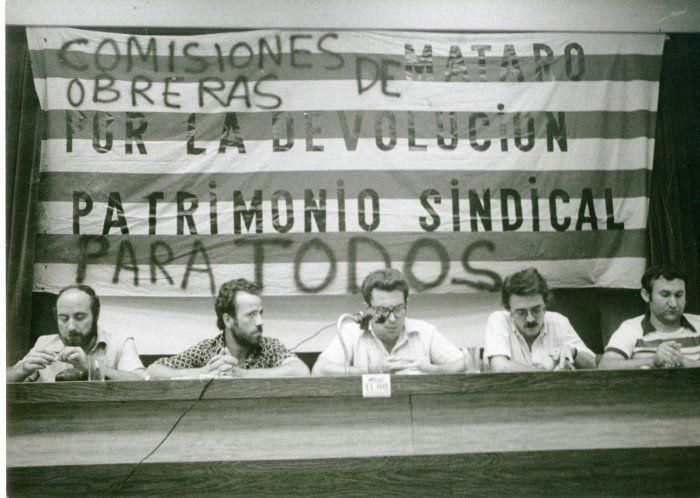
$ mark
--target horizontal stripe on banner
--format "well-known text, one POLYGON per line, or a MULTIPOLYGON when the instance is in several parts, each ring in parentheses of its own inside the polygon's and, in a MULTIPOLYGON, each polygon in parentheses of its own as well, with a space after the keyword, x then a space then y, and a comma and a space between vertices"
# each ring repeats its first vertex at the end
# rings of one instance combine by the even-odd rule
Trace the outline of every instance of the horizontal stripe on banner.
POLYGON ((323 146, 324 151, 305 151, 305 141, 297 142, 287 151, 274 152, 272 141, 245 141, 245 154, 241 154, 236 147, 227 147, 225 153, 218 153, 219 142, 196 141, 195 146, 206 150, 202 154, 188 155, 186 142, 145 142, 146 154, 140 154, 136 144, 132 142, 131 153, 127 155, 124 142, 114 140, 110 152, 98 153, 91 140, 73 140, 71 152, 66 152, 66 140, 43 140, 41 150, 41 170, 48 172, 84 172, 162 174, 193 174, 283 172, 352 171, 383 170, 392 172, 438 170, 459 172, 470 171, 513 171, 540 172, 578 170, 636 170, 651 167, 653 162, 654 140, 645 138, 629 139, 573 139, 567 141, 567 151, 561 151, 555 144, 553 153, 548 151, 546 140, 536 140, 532 149, 525 153, 515 149, 513 142, 509 142, 507 152, 501 150, 500 141, 494 141, 486 151, 475 151, 466 140, 460 140, 453 151, 438 148, 434 140, 416 141, 427 146, 425 151, 411 150, 407 139, 399 139, 394 149, 380 152, 374 139, 359 139, 354 150, 349 150, 344 139, 313 139, 314 144, 323 146))
MULTIPOLYGON (((515 262, 474 262, 472 271, 466 272, 460 261, 451 261, 446 269, 438 262, 419 262, 407 267, 404 262, 396 262, 392 266, 412 275, 412 289, 416 291, 415 282, 438 284, 422 291, 430 293, 463 293, 480 292, 493 288, 498 279, 527 267, 536 267, 548 282, 551 288, 607 287, 620 288, 638 288, 646 263, 644 258, 612 258, 604 259, 515 262), (499 275, 478 274, 475 270, 493 272, 499 275)), ((223 282, 236 278, 255 279, 255 268, 253 264, 211 266, 213 280, 206 271, 206 267, 200 258, 193 267, 200 271, 191 271, 185 282, 186 265, 165 266, 171 281, 157 268, 154 276, 155 282, 151 281, 151 268, 147 265, 138 265, 138 286, 134 284, 134 271, 122 270, 114 284, 115 267, 111 265, 87 265, 84 282, 94 288, 98 295, 161 296, 213 296, 223 282)), ((337 265, 334 278, 328 278, 331 267, 329 263, 304 263, 299 267, 296 281, 293 263, 263 265, 263 295, 309 294, 299 288, 299 282, 307 289, 318 288, 312 293, 328 295, 346 295, 348 291, 345 265, 337 265), (330 281, 321 289, 325 280, 330 281)), ((55 292, 76 281, 77 269, 73 264, 38 264, 34 264, 34 291, 55 292)), ((370 272, 384 267, 383 263, 357 263, 356 282, 358 286, 370 272)))
MULTIPOLYGON (((430 171, 302 171, 285 174, 267 171, 244 173, 196 174, 179 174, 69 173, 42 173, 39 185, 39 199, 43 201, 71 200, 75 191, 84 191, 96 202, 107 202, 111 191, 119 191, 122 200, 141 200, 155 190, 163 192, 166 200, 174 201, 177 191, 188 192, 203 200, 208 200, 213 191, 221 201, 231 200, 234 191, 240 191, 249 200, 257 189, 269 195, 279 190, 288 191, 294 198, 303 198, 307 188, 318 194, 321 188, 335 196, 341 187, 346 199, 356 199, 361 192, 367 189, 375 189, 381 198, 399 199, 417 197, 424 189, 434 188, 445 198, 451 198, 453 188, 457 188, 459 197, 466 198, 469 190, 476 190, 481 196, 487 188, 492 198, 500 198, 502 189, 517 190, 522 198, 529 199, 532 187, 538 189, 538 195, 546 197, 556 188, 579 197, 583 188, 591 189, 593 197, 604 198, 608 190, 611 197, 643 197, 646 193, 646 170, 615 170, 611 171, 593 170, 541 171, 490 171, 486 170, 462 172, 437 170, 430 171)), ((139 163, 133 163, 136 171, 139 163)))
MULTIPOLYGON (((370 197, 364 198, 364 203, 354 199, 345 202, 345 230, 343 230, 337 198, 327 198, 325 212, 320 208, 318 191, 311 200, 293 199, 289 212, 283 196, 273 205, 268 195, 263 196, 260 210, 262 234, 291 233, 347 232, 365 234, 370 230, 374 233, 415 233, 453 232, 457 223, 461 232, 504 232, 502 201, 492 200, 486 223, 491 222, 491 230, 484 227, 484 217, 478 214, 478 203, 485 203, 480 192, 472 215, 469 199, 460 199, 458 217, 453 217, 451 199, 447 196, 438 203, 435 198, 426 199, 426 208, 416 199, 379 199, 377 212, 373 213, 373 203, 370 197), (319 223, 323 226, 325 219, 325 229, 319 230, 319 223)), ((539 232, 555 232, 554 223, 561 227, 559 231, 591 231, 593 222, 601 230, 608 228, 606 200, 594 199, 594 214, 585 205, 580 219, 581 199, 571 197, 567 203, 560 196, 552 200, 555 210, 552 214, 550 199, 539 199, 539 232)), ((59 234, 73 234, 73 202, 43 201, 39 203, 38 233, 59 234)), ((623 223, 626 230, 646 228, 648 199, 644 197, 632 198, 613 198, 614 223, 623 223)), ((254 211, 250 213, 250 231, 246 226, 242 207, 234 209, 234 201, 232 197, 218 199, 216 210, 216 225, 218 234, 234 234, 236 230, 234 219, 238 220, 239 231, 243 234, 256 231, 256 223, 253 219, 254 211)), ((189 223, 186 218, 177 216, 177 205, 171 198, 156 204, 155 235, 177 235, 179 225, 185 234, 189 234, 189 223)), ((90 212, 78 217, 78 210, 85 209, 85 200, 76 203, 76 220, 81 234, 102 234, 107 212, 107 203, 94 203, 90 212)), ((149 233, 149 204, 123 202, 124 221, 130 235, 145 235, 149 233)), ((212 224, 211 207, 208 198, 198 200, 198 206, 192 214, 191 221, 198 234, 210 234, 212 224)), ((535 232, 530 199, 522 199, 522 224, 517 232, 535 232)), ((516 208, 512 199, 507 199, 509 224, 516 224, 516 208)), ((112 225, 109 234, 120 234, 116 210, 112 212, 112 225)), ((182 205, 185 210, 191 208, 191 201, 184 199, 182 205)), ((242 197, 247 207, 251 208, 251 197, 242 197)))
MULTIPOLYGON (((303 36, 295 40, 295 48, 321 54, 318 41, 329 33, 335 33, 337 37, 326 37, 321 46, 329 51, 344 53, 352 52, 401 55, 405 52, 405 43, 411 43, 417 53, 422 53, 424 44, 432 44, 433 53, 448 54, 452 45, 459 45, 463 53, 475 50, 471 45, 491 45, 492 54, 502 53, 505 44, 512 44, 519 55, 532 54, 534 42, 546 44, 557 54, 563 53, 566 46, 572 43, 581 44, 586 54, 638 54, 661 55, 665 34, 552 33, 451 33, 404 31, 349 31, 315 30, 292 31, 286 30, 256 30, 185 36, 145 36, 61 27, 57 28, 27 28, 28 45, 31 50, 50 49, 60 49, 67 40, 85 39, 87 43, 70 45, 70 50, 91 53, 95 53, 98 46, 105 38, 112 38, 126 57, 128 38, 136 38, 145 53, 150 39, 155 39, 158 55, 169 55, 169 42, 176 41, 176 54, 181 54, 185 44, 191 42, 200 43, 190 52, 194 55, 217 55, 215 44, 219 44, 225 54, 237 43, 247 43, 259 54, 260 39, 265 39, 268 46, 277 52, 276 36, 278 36, 282 53, 291 53, 291 36, 303 36)), ((103 53, 110 53, 107 45, 103 53)), ((131 54, 137 54, 134 47, 131 54)))
MULTIPOLYGON (((238 136, 244 142, 259 140, 271 142, 275 137, 284 145, 290 138, 303 143, 310 135, 314 142, 330 139, 343 139, 345 143, 352 145, 355 140, 372 139, 372 149, 377 151, 376 139, 388 145, 391 138, 405 139, 412 135, 418 143, 437 149, 439 137, 449 147, 453 135, 469 148, 469 140, 474 139, 482 149, 485 138, 493 140, 491 147, 501 147, 497 139, 510 138, 509 149, 517 150, 512 138, 519 135, 523 147, 528 147, 530 135, 537 139, 564 137, 568 139, 625 139, 655 136, 656 113, 651 111, 610 112, 604 111, 553 113, 536 112, 528 113, 496 113, 495 106, 486 113, 417 111, 318 111, 313 113, 295 112, 280 114, 273 112, 236 112, 235 118, 239 131, 238 136)), ((80 111, 53 110, 47 112, 47 139, 93 139, 98 129, 100 142, 104 145, 107 131, 111 132, 112 140, 121 140, 139 134, 148 147, 151 142, 180 140, 182 145, 191 137, 195 142, 218 141, 224 137, 233 141, 233 134, 226 134, 226 113, 201 114, 169 113, 147 113, 129 118, 125 112, 107 113, 80 111)))
POLYGON ((355 80, 359 70, 368 75, 375 68, 368 58, 378 64, 390 64, 398 79, 407 79, 417 81, 459 81, 482 82, 515 81, 603 81, 631 81, 635 80, 658 81, 660 76, 661 55, 585 55, 581 58, 575 53, 567 58, 561 53, 547 59, 547 73, 542 66, 544 55, 539 59, 534 59, 531 46, 527 54, 516 54, 514 65, 507 56, 507 71, 502 68, 503 55, 491 53, 480 61, 477 52, 462 52, 463 59, 449 58, 447 53, 442 54, 434 53, 428 70, 406 55, 342 53, 331 55, 326 53, 293 57, 288 53, 281 53, 274 59, 268 55, 261 58, 239 49, 232 58, 227 52, 219 56, 201 57, 195 60, 181 56, 171 58, 167 56, 153 57, 143 60, 134 52, 130 68, 125 62, 126 56, 107 53, 99 57, 100 68, 96 66, 94 54, 71 51, 64 55, 71 65, 61 61, 61 53, 56 50, 34 51, 30 53, 34 78, 74 78, 93 79, 107 74, 118 80, 129 80, 136 76, 143 80, 163 82, 168 78, 178 77, 181 82, 197 82, 204 78, 218 78, 228 82, 242 76, 253 82, 271 75, 280 80, 355 80), (79 71, 75 66, 86 68, 79 71))
MULTIPOLYGON (((81 258, 81 244, 86 253, 97 255, 89 257, 89 264, 116 264, 121 240, 129 240, 138 264, 150 264, 152 249, 159 260, 167 260, 169 264, 187 264, 193 250, 195 239, 202 244, 212 264, 245 264, 254 261, 254 243, 263 246, 265 264, 291 262, 305 244, 314 238, 323 249, 314 248, 315 242, 310 244, 303 261, 324 262, 330 260, 326 250, 330 250, 337 262, 358 261, 365 262, 382 261, 383 253, 392 260, 440 261, 444 260, 459 261, 468 250, 468 261, 498 261, 583 259, 613 257, 643 257, 645 253, 645 230, 548 233, 467 233, 458 235, 453 233, 350 234, 346 233, 324 234, 281 234, 274 236, 207 235, 197 236, 109 236, 105 238, 104 254, 100 254, 100 242, 94 242, 71 235, 41 235, 37 237, 35 263, 78 263, 81 258), (409 253, 415 253, 411 259, 409 253)), ((129 256, 124 260, 130 264, 129 256)))
MULTIPOLYGON (((387 87, 388 91, 400 94, 400 98, 382 93, 377 87, 359 95, 356 81, 266 81, 261 83, 257 93, 250 87, 249 98, 227 98, 234 86, 232 82, 211 86, 218 89, 213 95, 194 83, 175 83, 166 91, 165 84, 154 82, 148 92, 153 103, 139 97, 138 106, 132 104, 132 83, 128 81, 115 81, 109 91, 95 95, 95 81, 58 78, 34 79, 42 110, 73 108, 68 98, 70 84, 72 89, 71 98, 82 103, 75 108, 82 110, 160 112, 206 112, 234 111, 266 112, 275 108, 280 111, 353 110, 473 111, 492 112, 502 103, 506 111, 533 112, 537 111, 558 112, 581 111, 634 111, 638 110, 657 111, 658 83, 645 81, 613 82, 468 83, 458 82, 434 82, 390 81, 387 87), (175 91, 179 96, 169 98, 171 105, 179 105, 179 108, 168 107, 162 95, 175 91), (117 97, 115 102, 94 101, 96 97, 107 99, 117 97), (84 97, 81 101, 79 88, 84 88, 84 97)), ((242 95, 243 89, 239 88, 233 95, 242 95)), ((364 87, 372 81, 363 81, 364 87)))

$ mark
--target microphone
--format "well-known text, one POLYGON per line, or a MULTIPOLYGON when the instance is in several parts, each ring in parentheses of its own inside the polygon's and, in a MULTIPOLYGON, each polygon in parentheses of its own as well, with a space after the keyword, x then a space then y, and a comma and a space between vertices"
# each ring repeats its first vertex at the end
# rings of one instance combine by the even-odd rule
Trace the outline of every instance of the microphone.
MULTIPOLYGON (((345 319, 352 321, 358 324, 363 331, 369 331, 369 323, 372 319, 372 315, 367 314, 363 311, 359 311, 352 314, 348 314, 344 315, 345 319)), ((378 320, 378 323, 384 323, 385 319, 381 321, 378 320)))

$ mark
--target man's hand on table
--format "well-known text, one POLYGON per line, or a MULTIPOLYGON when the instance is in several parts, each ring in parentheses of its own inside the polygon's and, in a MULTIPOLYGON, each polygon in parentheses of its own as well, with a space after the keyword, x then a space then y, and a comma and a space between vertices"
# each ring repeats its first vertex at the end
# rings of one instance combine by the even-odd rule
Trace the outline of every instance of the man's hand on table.
POLYGON ((226 374, 239 365, 238 360, 234 357, 228 354, 222 355, 214 355, 201 370, 202 374, 214 376, 224 375, 229 376, 226 374))

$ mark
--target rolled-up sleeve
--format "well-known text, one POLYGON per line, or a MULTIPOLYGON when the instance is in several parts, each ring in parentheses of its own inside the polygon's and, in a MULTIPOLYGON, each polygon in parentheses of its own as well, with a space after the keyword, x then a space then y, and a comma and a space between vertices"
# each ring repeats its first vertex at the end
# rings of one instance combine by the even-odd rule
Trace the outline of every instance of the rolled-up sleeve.
POLYGON ((507 316, 501 312, 494 312, 489 316, 485 331, 484 359, 489 359, 495 356, 504 356, 510 359, 512 355, 508 330, 509 326, 507 316))
POLYGON ((438 331, 434 329, 430 344, 430 361, 434 364, 444 364, 455 360, 461 358, 461 354, 458 348, 454 345, 438 331))
POLYGON ((558 328, 559 332, 559 341, 562 346, 567 346, 575 348, 580 353, 585 353, 595 358, 595 354, 587 346, 574 329, 569 320, 564 317, 561 317, 562 323, 558 328))
POLYGON ((640 335, 637 331, 623 323, 612 335, 608 343, 605 348, 605 352, 611 351, 622 355, 625 359, 629 359, 633 357, 634 349, 636 342, 640 335))
POLYGON ((139 356, 134 339, 130 337, 124 341, 119 361, 116 368, 121 371, 128 372, 144 368, 139 356))

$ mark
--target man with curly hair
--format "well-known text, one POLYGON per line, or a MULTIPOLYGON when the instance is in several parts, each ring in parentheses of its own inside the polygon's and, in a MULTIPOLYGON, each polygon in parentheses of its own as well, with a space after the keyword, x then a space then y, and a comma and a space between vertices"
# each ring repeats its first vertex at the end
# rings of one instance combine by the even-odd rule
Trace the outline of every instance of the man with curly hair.
POLYGON ((309 375, 309 371, 305 364, 295 355, 286 349, 279 340, 263 336, 263 311, 260 288, 256 284, 244 279, 237 279, 224 283, 221 287, 215 303, 217 327, 223 332, 214 338, 205 340, 176 355, 160 359, 148 367, 148 373, 155 379, 187 378, 202 375, 228 377, 289 377, 309 375))

